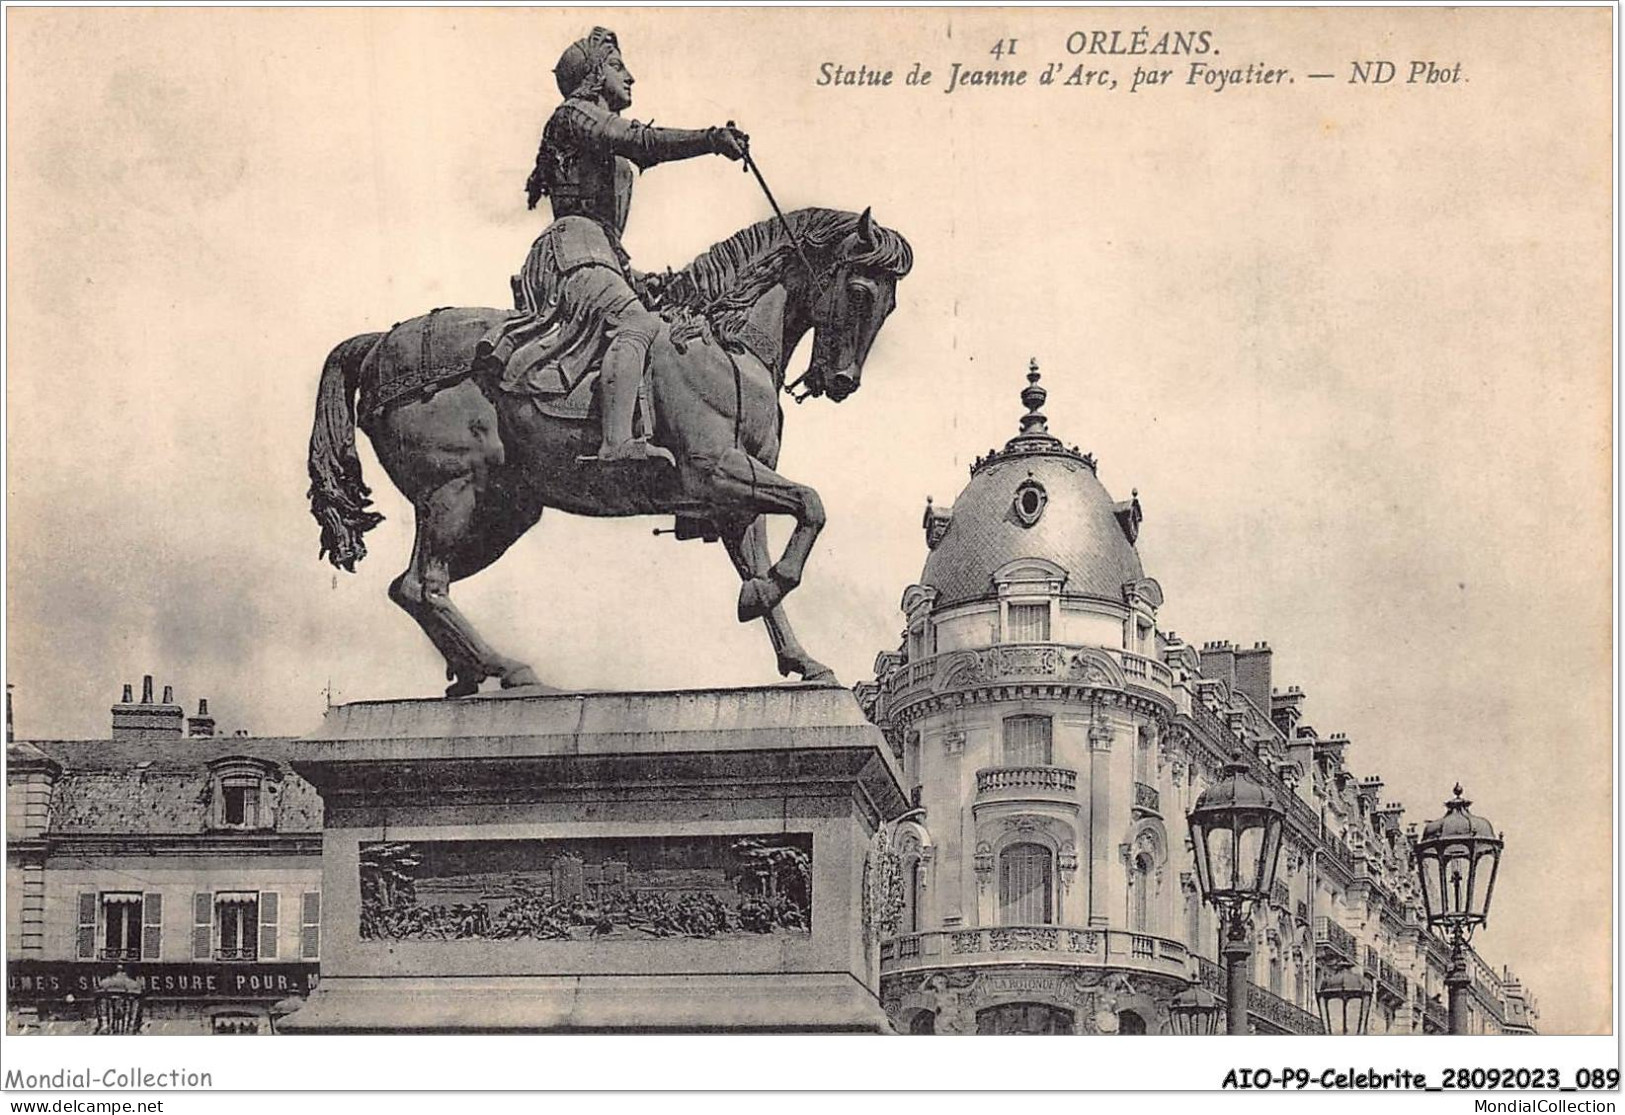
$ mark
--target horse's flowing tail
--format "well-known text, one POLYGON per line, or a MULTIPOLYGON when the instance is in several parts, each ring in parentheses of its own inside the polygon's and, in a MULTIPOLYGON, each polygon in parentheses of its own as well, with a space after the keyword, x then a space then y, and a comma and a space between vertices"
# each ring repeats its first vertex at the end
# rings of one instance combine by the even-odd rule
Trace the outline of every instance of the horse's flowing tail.
POLYGON ((308 492, 313 516, 321 527, 321 553, 336 567, 350 571, 367 554, 362 535, 382 521, 384 516, 370 510, 370 488, 362 481, 361 464, 356 450, 354 401, 359 367, 363 358, 385 335, 371 332, 342 341, 327 357, 319 384, 308 462, 311 487, 308 492))

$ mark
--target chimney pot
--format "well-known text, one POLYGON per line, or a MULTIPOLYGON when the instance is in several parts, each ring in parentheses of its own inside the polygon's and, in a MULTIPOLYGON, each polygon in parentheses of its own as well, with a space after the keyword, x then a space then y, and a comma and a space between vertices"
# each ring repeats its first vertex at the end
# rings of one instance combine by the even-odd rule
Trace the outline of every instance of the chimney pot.
POLYGON ((133 702, 133 686, 127 683, 123 685, 121 703, 128 704, 133 702))
POLYGON ((153 675, 144 675, 143 680, 141 704, 149 704, 153 703, 153 675))
POLYGON ((200 698, 199 702, 198 711, 198 716, 208 716, 208 704, 206 698, 200 698))
POLYGON ((173 687, 170 685, 165 685, 163 689, 162 704, 173 704, 173 687))

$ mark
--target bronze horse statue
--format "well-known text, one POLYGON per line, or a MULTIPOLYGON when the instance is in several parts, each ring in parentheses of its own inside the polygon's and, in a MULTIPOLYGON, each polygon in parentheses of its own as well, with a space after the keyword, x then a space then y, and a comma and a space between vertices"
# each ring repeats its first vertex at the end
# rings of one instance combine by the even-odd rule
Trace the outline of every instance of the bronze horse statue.
POLYGON ((361 412, 360 419, 388 476, 415 507, 415 538, 409 566, 390 586, 389 597, 416 620, 447 662, 448 696, 467 696, 492 676, 508 687, 539 684, 531 667, 492 649, 450 600, 450 585, 492 564, 551 507, 586 516, 676 515, 680 537, 720 538, 742 579, 738 619, 763 618, 782 674, 835 684, 833 672, 802 649, 780 605, 798 583, 826 515, 816 491, 777 473, 787 359, 810 328, 815 336, 803 390, 840 402, 857 390, 871 344, 895 304, 895 285, 912 267, 912 252, 904 237, 859 214, 812 208, 748 227, 713 246, 668 280, 660 310, 669 322, 651 347, 648 395, 654 406, 653 441, 675 454, 677 469, 656 460, 583 464, 600 438, 596 421, 556 416, 535 396, 506 390, 475 362, 477 340, 513 311, 480 308, 444 310, 350 339, 333 349, 322 371, 309 454, 311 512, 321 527, 322 554, 350 572, 366 552, 362 535, 378 523, 356 452, 357 397, 387 363, 389 377, 414 389, 361 412), (763 515, 791 514, 796 526, 779 560, 770 563, 763 515))

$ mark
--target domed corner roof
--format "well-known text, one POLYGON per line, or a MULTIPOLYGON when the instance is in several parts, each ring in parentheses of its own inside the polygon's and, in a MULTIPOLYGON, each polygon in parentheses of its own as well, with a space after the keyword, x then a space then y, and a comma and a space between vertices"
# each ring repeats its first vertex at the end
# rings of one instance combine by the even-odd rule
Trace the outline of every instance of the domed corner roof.
POLYGON ((953 504, 948 516, 938 515, 934 541, 920 583, 936 590, 935 608, 995 596, 994 572, 1018 559, 1042 559, 1066 572, 1063 593, 1122 601, 1124 584, 1142 580, 1145 573, 1132 541, 1140 518, 1138 499, 1116 504, 1096 476, 1094 460, 1049 434, 1045 418, 1038 410, 1045 396, 1034 365, 1021 397, 1029 412, 1021 418, 1022 432, 972 467, 972 479, 953 504))

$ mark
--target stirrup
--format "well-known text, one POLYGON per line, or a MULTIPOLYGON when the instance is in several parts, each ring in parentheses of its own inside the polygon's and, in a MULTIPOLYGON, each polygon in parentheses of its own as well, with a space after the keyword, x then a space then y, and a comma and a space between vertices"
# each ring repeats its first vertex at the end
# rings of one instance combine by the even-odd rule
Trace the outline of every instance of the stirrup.
POLYGON ((661 460, 675 468, 676 463, 675 458, 669 450, 652 444, 647 438, 633 438, 613 446, 607 454, 600 450, 599 454, 577 456, 577 462, 617 463, 627 461, 661 460))

